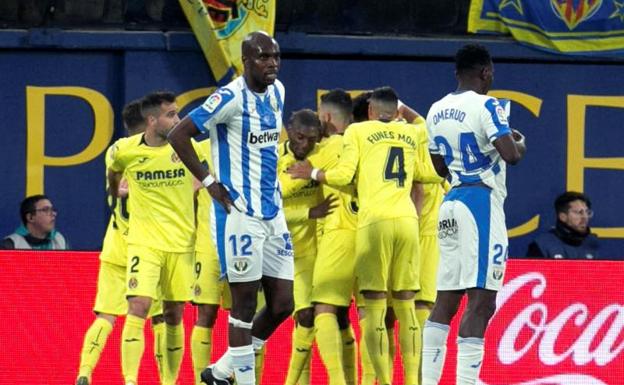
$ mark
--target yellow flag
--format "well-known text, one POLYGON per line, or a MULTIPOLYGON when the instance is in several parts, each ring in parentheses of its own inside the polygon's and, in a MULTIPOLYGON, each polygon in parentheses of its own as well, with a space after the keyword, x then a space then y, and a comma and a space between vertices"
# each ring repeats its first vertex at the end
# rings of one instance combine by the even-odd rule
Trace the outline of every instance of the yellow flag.
POLYGON ((273 36, 275 13, 275 0, 178 0, 199 43, 218 85, 227 84, 236 75, 242 74, 243 68, 241 57, 241 44, 245 36, 251 32, 262 30, 273 36))

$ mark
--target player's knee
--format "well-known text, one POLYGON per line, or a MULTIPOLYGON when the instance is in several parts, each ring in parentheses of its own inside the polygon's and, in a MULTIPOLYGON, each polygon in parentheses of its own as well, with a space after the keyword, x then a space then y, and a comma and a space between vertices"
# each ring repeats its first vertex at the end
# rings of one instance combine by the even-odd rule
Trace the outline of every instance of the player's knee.
POLYGON ((342 330, 349 328, 350 324, 350 321, 348 316, 348 312, 344 312, 339 310, 337 313, 337 319, 339 327, 342 330))
POLYGON ((251 322, 253 319, 256 312, 256 301, 254 296, 253 298, 242 300, 244 301, 236 301, 236 303, 233 303, 230 313, 234 318, 246 322, 251 322))
POLYGON ((157 314, 159 315, 152 316, 152 317, 151 321, 152 325, 157 325, 162 323, 165 322, 164 316, 161 314, 157 314))
POLYGON ((197 305, 198 312, 198 316, 195 325, 201 327, 212 328, 216 321, 219 306, 210 304, 197 305))
POLYGON ((165 322, 169 325, 179 325, 182 321, 183 311, 185 303, 181 302, 167 302, 169 301, 163 303, 163 315, 165 322))
POLYGON ((283 320, 287 318, 294 310, 294 302, 292 296, 280 296, 277 300, 273 301, 268 308, 273 319, 278 320, 283 320))
POLYGON ((295 318, 298 324, 304 327, 309 328, 313 327, 314 325, 314 309, 312 308, 307 308, 299 310, 296 314, 295 318))
POLYGON ((151 304, 151 298, 147 297, 138 296, 128 297, 128 314, 145 319, 147 317, 151 304))

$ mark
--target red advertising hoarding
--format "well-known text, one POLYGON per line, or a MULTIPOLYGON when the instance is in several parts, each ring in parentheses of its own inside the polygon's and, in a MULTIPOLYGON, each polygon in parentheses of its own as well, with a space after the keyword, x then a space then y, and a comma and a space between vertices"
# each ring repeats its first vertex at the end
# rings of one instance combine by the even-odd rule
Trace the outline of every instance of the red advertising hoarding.
MULTIPOLYGON (((510 260, 505 285, 499 296, 499 307, 491 322, 486 338, 486 350, 481 379, 482 385, 624 385, 624 363, 622 352, 624 348, 624 300, 620 286, 624 281, 624 265, 620 262, 576 261, 546 261, 510 260)), ((75 380, 83 336, 93 319, 91 310, 95 293, 98 264, 97 252, 0 252, 0 283, 2 323, 0 329, 0 384, 71 384, 75 380)), ((292 325, 290 320, 282 326, 268 343, 263 384, 283 384, 288 366, 292 325)), ((93 378, 93 384, 122 384, 119 357, 119 339, 124 319, 120 319, 109 339, 93 378)), ((152 352, 151 334, 147 328, 148 337, 139 379, 141 385, 158 383, 152 352)), ((442 385, 454 385, 456 324, 449 337, 449 348, 442 385)), ((213 356, 217 357, 225 350, 226 316, 220 315, 213 342, 213 356)), ((193 384, 188 339, 179 384, 193 384)), ((315 356, 312 367, 312 385, 319 385, 327 383, 322 363, 315 356)), ((195 310, 188 305, 185 316, 186 335, 190 336, 195 310)), ((396 372, 395 383, 402 384, 402 376, 396 372)))

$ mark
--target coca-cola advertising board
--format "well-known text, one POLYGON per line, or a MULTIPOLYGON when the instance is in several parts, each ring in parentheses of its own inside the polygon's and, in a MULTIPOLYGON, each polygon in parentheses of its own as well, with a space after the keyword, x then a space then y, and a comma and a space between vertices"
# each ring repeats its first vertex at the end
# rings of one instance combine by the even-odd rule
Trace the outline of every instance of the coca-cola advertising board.
POLYGON ((481 376, 481 384, 494 385, 624 385, 624 332, 624 297, 623 293, 624 269, 622 262, 542 260, 510 260, 504 286, 498 295, 497 310, 487 330, 484 361, 481 376))
MULTIPOLYGON (((621 290, 624 283, 624 264, 620 262, 509 260, 505 279, 506 283, 498 297, 499 307, 488 328, 480 385, 624 385, 624 363, 622 352, 624 348, 624 297, 621 290)), ((84 334, 93 320, 92 306, 95 293, 98 267, 98 252, 18 252, 0 251, 0 282, 2 326, 0 330, 0 384, 72 384, 75 380, 84 334)), ((263 384, 283 384, 288 366, 291 346, 292 321, 288 320, 268 342, 263 384)), ((109 338, 93 377, 93 385, 123 383, 120 368, 119 343, 123 320, 119 319, 109 338)), ((151 333, 149 325, 146 329, 146 347, 139 376, 140 385, 158 384, 151 344, 151 333)), ((189 305, 185 311, 186 348, 179 383, 185 385, 193 384, 188 337, 192 329, 195 309, 189 305)), ((446 365, 441 385, 454 385, 457 318, 450 333, 446 365)), ((221 312, 214 334, 213 356, 217 357, 226 349, 226 316, 221 312)), ((311 368, 311 385, 328 384, 324 368, 315 353, 311 368)), ((403 385, 400 365, 395 365, 394 385, 403 385)))

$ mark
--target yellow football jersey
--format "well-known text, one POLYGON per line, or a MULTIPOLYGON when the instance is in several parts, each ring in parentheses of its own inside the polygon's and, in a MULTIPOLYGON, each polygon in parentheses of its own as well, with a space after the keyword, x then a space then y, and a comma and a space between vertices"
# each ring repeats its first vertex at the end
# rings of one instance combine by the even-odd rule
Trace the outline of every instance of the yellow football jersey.
MULTIPOLYGON (((197 202, 197 229, 195 245, 195 251, 210 253, 216 255, 216 249, 212 237, 210 227, 210 215, 212 204, 212 200, 206 188, 202 188, 198 191, 197 202)), ((214 174, 211 162, 210 140, 207 139, 198 143, 204 157, 207 160, 210 171, 214 174)))
POLYGON ((443 179, 437 175, 429 156, 422 153, 428 149, 420 145, 417 129, 403 121, 384 122, 380 121, 367 121, 350 125, 344 134, 344 146, 341 152, 341 159, 335 167, 327 169, 325 175, 328 185, 347 185, 356 176, 359 207, 358 227, 362 227, 381 220, 405 217, 417 217, 416 210, 410 196, 410 192, 413 180, 425 183, 440 183, 443 179))
MULTIPOLYGON (((323 220, 323 232, 335 229, 340 229, 355 230, 357 227, 357 222, 358 204, 356 191, 351 179, 342 186, 334 186, 322 185, 323 198, 332 195, 338 199, 337 204, 337 208, 323 220)), ((308 159, 315 168, 324 169, 328 169, 337 165, 340 159, 343 148, 343 135, 334 135, 323 140, 319 145, 319 152, 310 155, 308 159)))
MULTIPOLYGON (((120 237, 125 238, 128 232, 128 224, 129 214, 127 206, 127 197, 119 198, 111 194, 109 190, 108 178, 106 178, 107 200, 111 212, 111 216, 109 222, 103 242, 102 251, 100 254, 100 259, 119 266, 126 266, 127 256, 125 250, 125 242, 120 241, 120 237)), ((112 165, 112 157, 113 145, 107 149, 105 159, 106 171, 112 165)))
MULTIPOLYGON (((144 135, 137 135, 133 137, 118 139, 111 154, 112 163, 110 169, 116 172, 123 172, 125 178, 128 182, 129 192, 128 207, 131 214, 127 240, 128 244, 140 245, 167 252, 192 252, 195 241, 194 178, 169 144, 158 147, 149 147, 144 140, 144 135)), ((194 141, 195 149, 202 161, 206 160, 198 146, 194 141)))
MULTIPOLYGON (((309 218, 309 209, 319 204, 322 200, 319 182, 313 181, 305 181, 305 185, 301 185, 300 180, 292 179, 286 170, 297 161, 294 155, 288 147, 288 140, 280 145, 279 149, 278 170, 279 181, 282 188, 289 192, 289 196, 283 198, 283 204, 284 212, 293 243, 295 258, 306 255, 316 255, 317 242, 316 241, 316 220, 309 218)), ((311 154, 319 152, 316 147, 311 154)))

